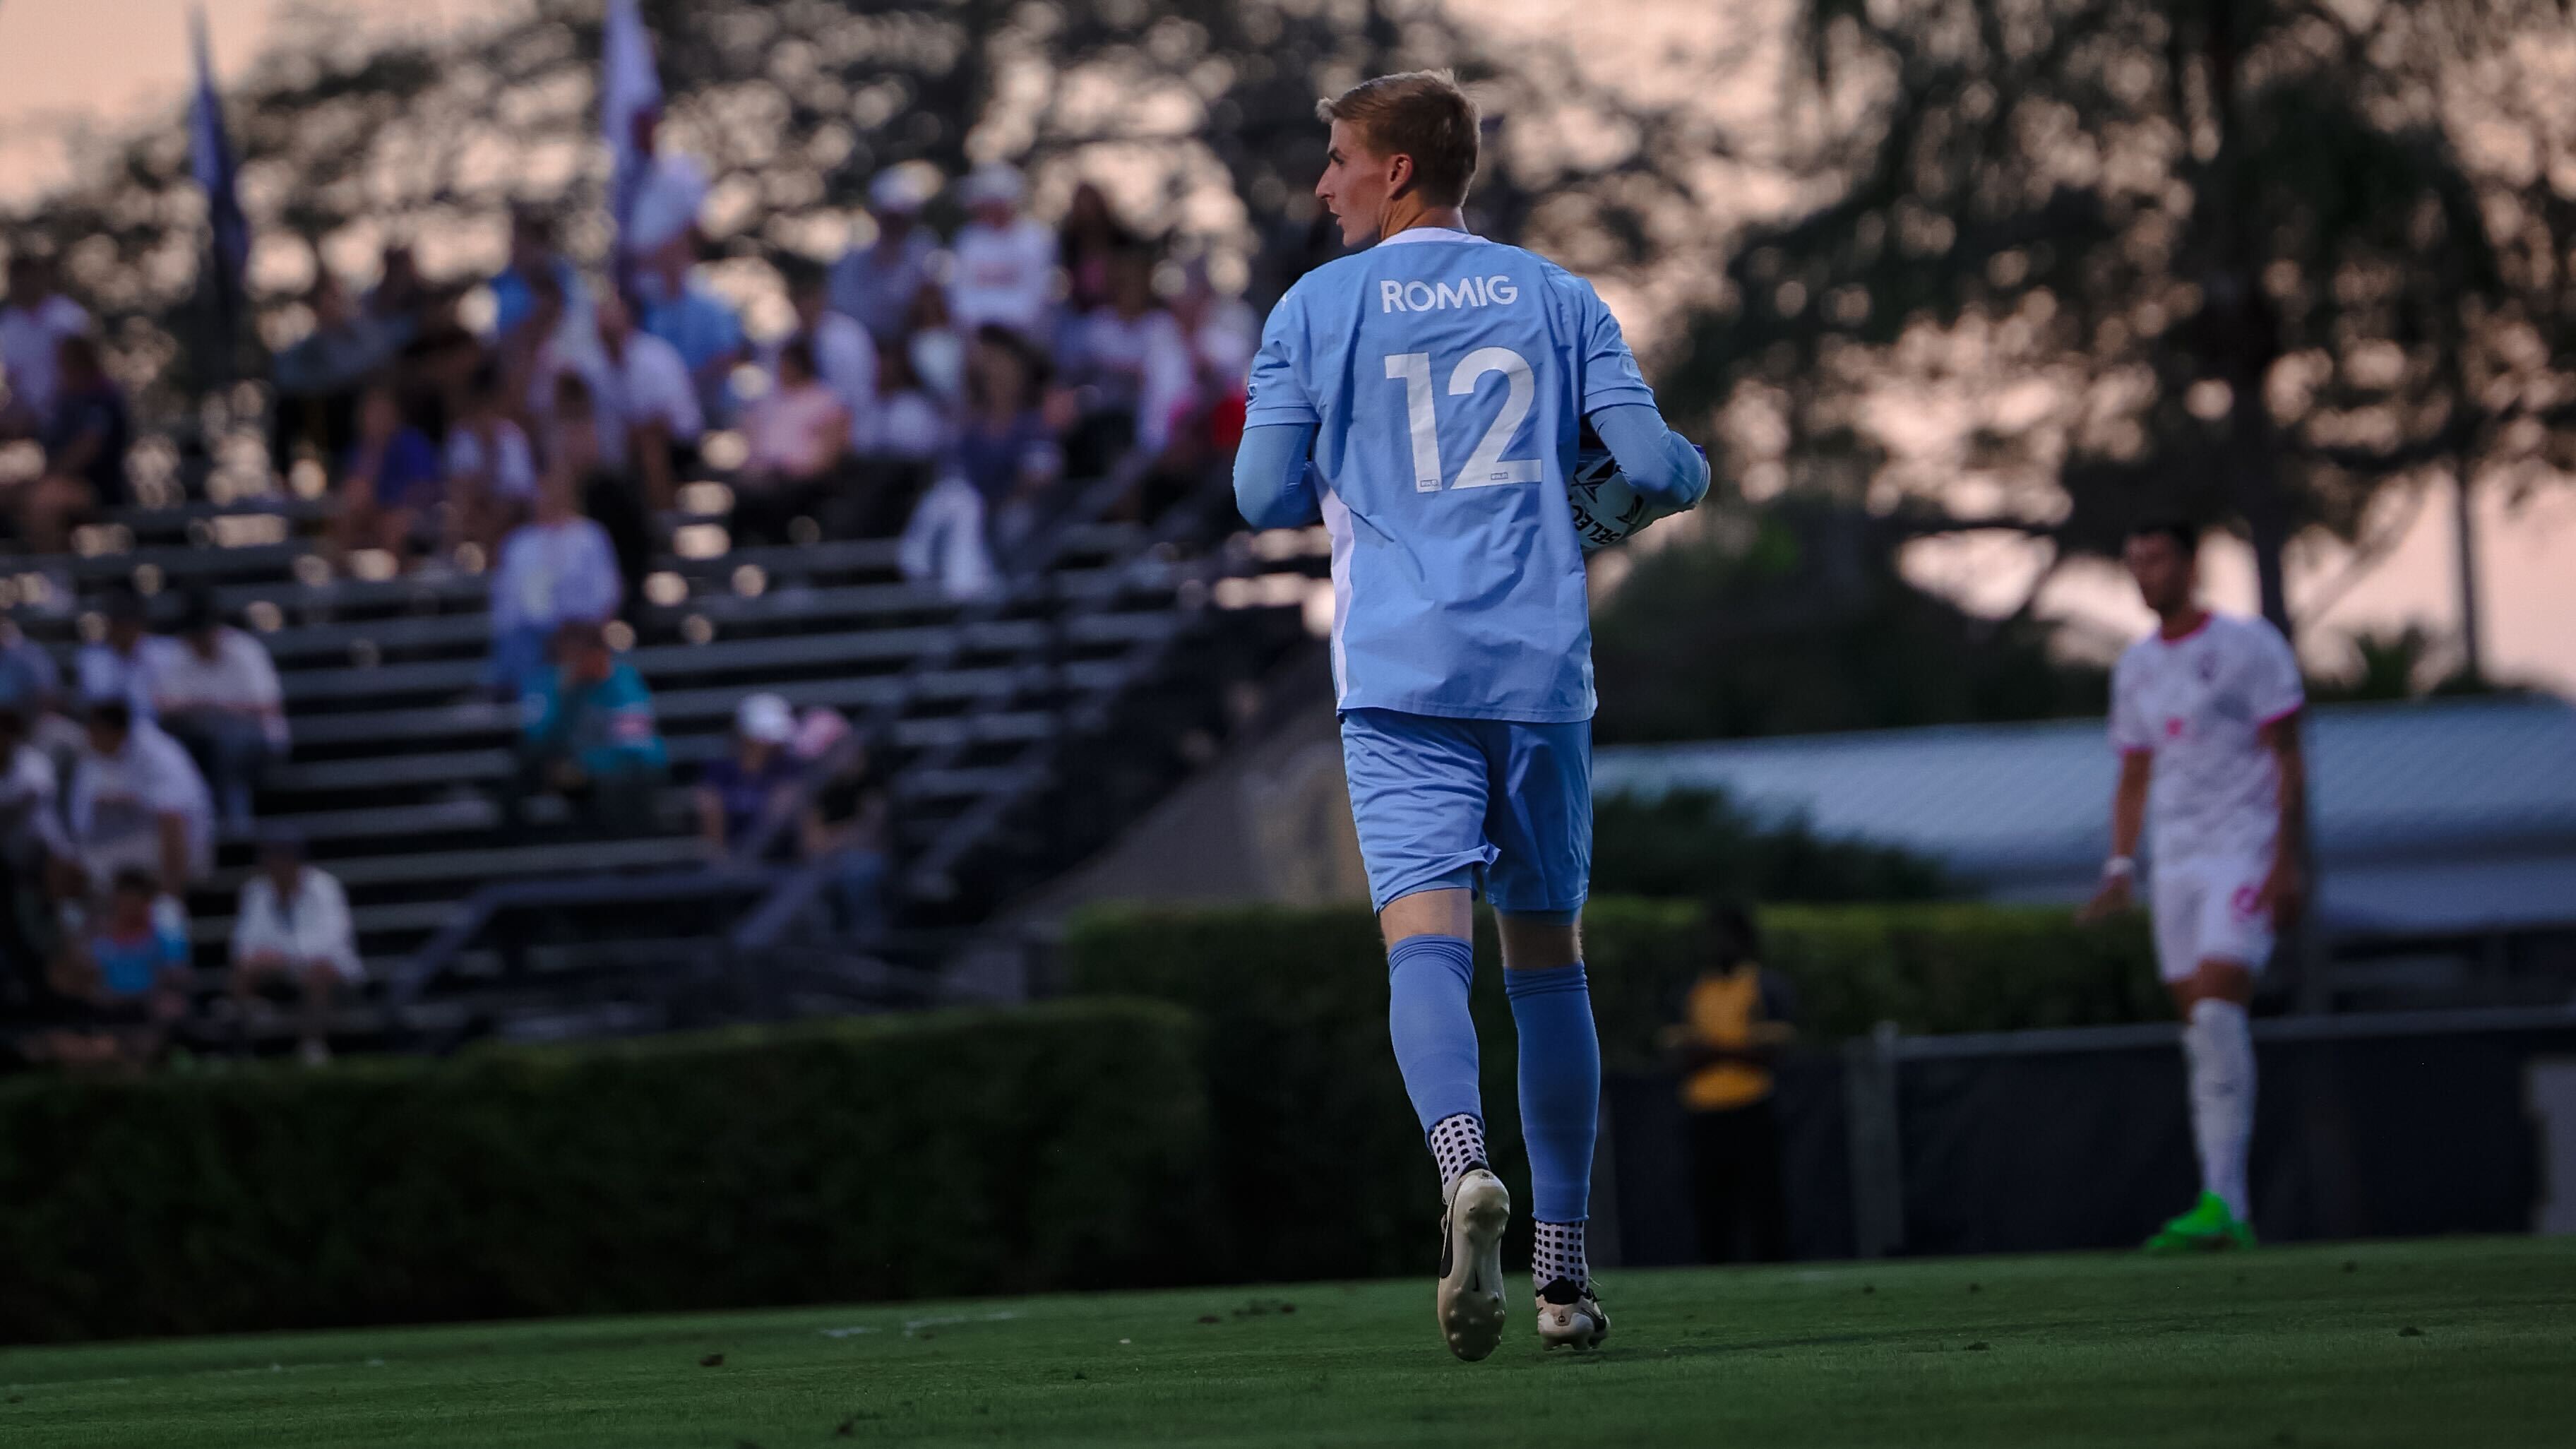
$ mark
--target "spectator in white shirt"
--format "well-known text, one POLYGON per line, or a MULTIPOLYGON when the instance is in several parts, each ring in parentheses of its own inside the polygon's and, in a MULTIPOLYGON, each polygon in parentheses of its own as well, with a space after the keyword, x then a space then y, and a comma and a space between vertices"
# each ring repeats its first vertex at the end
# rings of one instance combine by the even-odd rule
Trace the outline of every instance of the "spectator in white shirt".
POLYGON ((75 659, 79 693, 84 704, 112 698, 125 702, 136 719, 150 722, 158 718, 151 677, 177 645, 175 641, 146 633, 148 607, 143 597, 129 589, 121 589, 110 595, 103 607, 105 630, 101 638, 82 647, 75 659))
POLYGON ((1002 325, 1033 341, 1043 341, 1056 284, 1057 239, 1052 229, 1019 212, 1025 185, 1018 171, 1006 165, 993 164, 978 168, 959 187, 971 218, 952 241, 953 266, 948 289, 949 312, 959 335, 972 336, 986 324, 1002 325))
POLYGON ((344 889, 332 875, 305 862, 302 841, 290 833, 277 832, 262 840, 258 871, 245 882, 240 893, 231 944, 231 989, 246 1031, 254 997, 265 992, 286 992, 297 1001, 300 1054, 314 1065, 328 1060, 329 1014, 335 999, 363 984, 364 974, 344 889))
POLYGON ((902 530, 954 441, 957 431, 948 405, 923 385, 907 348, 898 344, 882 355, 877 399, 858 449, 855 535, 864 538, 890 537, 902 530))
POLYGON ((1076 383, 1089 389, 1085 431, 1094 434, 1099 452, 1075 447, 1074 469, 1081 475, 1105 471, 1121 442, 1130 442, 1140 453, 1159 457, 1170 438, 1174 417, 1189 402, 1194 368, 1189 343, 1178 322, 1158 301, 1153 290, 1153 254, 1141 244, 1118 250, 1108 266, 1109 302, 1086 315, 1074 330, 1072 368, 1076 383))
POLYGON ((589 379, 603 460, 610 468, 627 470, 642 482, 645 501, 654 510, 672 507, 679 473, 695 462, 697 446, 705 426, 703 409, 686 365, 673 345, 636 327, 623 300, 604 294, 596 304, 601 354, 598 375, 589 379))
POLYGON ((286 755, 289 739, 280 681, 267 650, 254 636, 224 624, 210 594, 192 597, 178 646, 157 656, 149 675, 155 706, 161 726, 185 747, 211 785, 226 825, 238 831, 249 828, 258 779, 271 762, 286 755))
POLYGON ((87 312, 57 290, 52 267, 47 259, 31 255, 13 255, 8 265, 5 304, 0 306, 0 379, 7 387, 7 403, 0 407, 0 436, 35 433, 53 416, 56 397, 58 345, 66 338, 87 333, 91 322, 87 312))
POLYGON ((447 433, 442 462, 449 485, 449 548, 467 541, 488 552, 525 516, 536 492, 536 467, 527 436, 509 415, 508 388, 498 368, 488 362, 478 366, 468 385, 464 406, 447 433))
POLYGON ((487 681, 501 698, 517 700, 548 667, 548 648, 553 635, 565 622, 602 622, 616 615, 624 587, 608 534, 599 523, 574 511, 575 481, 565 463, 555 463, 540 483, 534 516, 504 540, 490 589, 494 647, 487 681))
POLYGON ((861 323, 881 348, 893 346, 901 336, 915 297, 931 284, 932 261, 938 250, 937 239, 917 218, 935 189, 922 181, 916 168, 896 167, 879 173, 871 183, 869 205, 878 232, 873 242, 864 248, 852 247, 833 265, 828 284, 832 309, 861 323))
POLYGON ((172 902, 183 897, 188 884, 212 868, 213 802, 207 786, 184 749, 150 721, 136 718, 124 699, 108 698, 90 704, 85 746, 75 765, 67 812, 68 854, 57 861, 56 895, 69 899, 102 887, 122 868, 149 871, 172 902))

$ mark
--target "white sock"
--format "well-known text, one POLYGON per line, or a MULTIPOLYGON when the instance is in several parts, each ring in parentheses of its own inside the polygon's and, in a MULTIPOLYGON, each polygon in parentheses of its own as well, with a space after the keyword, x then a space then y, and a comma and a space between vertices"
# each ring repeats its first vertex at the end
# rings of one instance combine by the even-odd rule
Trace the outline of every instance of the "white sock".
POLYGON ((2245 1008, 2233 1002, 2205 997, 2194 1004, 2185 1034, 2193 1124, 2204 1188, 2222 1199, 2238 1220, 2250 1220, 2247 1187, 2247 1169, 2256 1087, 2256 1065, 2245 1008))
POLYGON ((1533 1264, 1532 1275, 1536 1289, 1543 1292, 1551 1282, 1562 1279, 1581 1287, 1588 1284, 1588 1263, 1585 1248, 1585 1222, 1557 1223, 1534 1221, 1533 1264))
POLYGON ((1477 1117, 1461 1113, 1444 1118, 1433 1126, 1427 1138, 1439 1170, 1444 1197, 1457 1178, 1472 1168, 1486 1166, 1487 1161, 1481 1121, 1477 1117))

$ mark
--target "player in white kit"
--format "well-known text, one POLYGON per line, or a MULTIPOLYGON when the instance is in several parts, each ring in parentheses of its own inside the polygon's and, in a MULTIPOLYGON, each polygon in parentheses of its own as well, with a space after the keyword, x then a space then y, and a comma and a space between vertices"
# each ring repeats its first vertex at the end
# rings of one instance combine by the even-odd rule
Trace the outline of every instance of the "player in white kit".
POLYGON ((2293 919, 2305 894, 2297 849, 2304 818, 2299 721, 2305 698, 2295 655, 2269 621, 2214 614, 2197 602, 2196 530, 2162 523, 2131 534, 2123 558, 2160 627, 2124 652, 2114 669, 2109 731, 2122 762, 2114 801, 2112 853, 2087 916, 2124 909, 2130 902, 2142 825, 2152 829, 2152 915, 2161 974, 2183 1020, 2193 1126, 2204 1186, 2198 1201, 2147 1241, 2149 1250, 2170 1251, 2253 1246, 2246 1182, 2255 1092, 2255 1064, 2246 1007, 2273 948, 2275 929, 2293 919))

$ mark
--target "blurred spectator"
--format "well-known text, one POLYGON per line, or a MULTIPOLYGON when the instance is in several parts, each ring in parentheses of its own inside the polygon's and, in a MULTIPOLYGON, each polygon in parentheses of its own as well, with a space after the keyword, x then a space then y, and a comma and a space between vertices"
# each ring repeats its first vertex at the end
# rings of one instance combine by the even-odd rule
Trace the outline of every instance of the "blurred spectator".
POLYGON ((1156 299, 1153 289, 1154 254, 1148 247, 1133 245, 1121 249, 1107 262, 1109 301, 1082 317, 1072 330, 1069 366, 1074 381, 1087 390, 1087 411, 1068 447, 1070 469, 1078 476, 1098 476, 1131 446, 1150 456, 1160 456, 1168 442, 1175 417, 1190 401, 1194 369, 1189 343, 1176 319, 1156 299))
POLYGON ((597 376, 589 380, 603 458, 611 469, 627 471, 642 484, 645 504, 655 511, 673 506, 677 479, 695 464, 706 417, 681 351, 659 336, 637 329, 621 298, 603 295, 596 306, 601 363, 597 376))
POLYGON ((585 336, 590 330, 591 300, 575 266, 556 251, 550 224, 536 211, 522 208, 512 210, 508 265, 487 283, 495 306, 492 335, 497 343, 524 335, 521 330, 534 319, 542 324, 539 331, 548 335, 558 326, 585 336), (540 317, 539 278, 550 282, 557 306, 549 316, 540 317))
POLYGON ((963 397, 968 344, 964 335, 952 322, 945 293, 933 287, 922 291, 907 314, 901 347, 917 380, 945 406, 955 407, 963 397))
POLYGON ((967 370, 967 415, 952 457, 954 470, 973 488, 983 504, 988 540, 997 559, 1009 556, 1034 530, 1064 467, 1057 435, 1041 408, 1045 362, 1019 334, 997 324, 978 330, 967 370))
POLYGON ((901 530, 930 481, 937 466, 954 445, 954 427, 947 409, 921 382, 907 349, 899 346, 885 353, 878 375, 878 393, 857 445, 860 456, 856 536, 871 538, 889 536, 901 530))
POLYGON ((685 251, 695 238, 695 223, 710 187, 704 168, 687 153, 660 145, 660 108, 650 105, 633 113, 631 135, 635 156, 645 159, 634 182, 635 191, 622 210, 623 231, 617 239, 620 255, 626 262, 650 267, 654 259, 676 248, 685 251))
POLYGON ((0 404, 0 437, 37 434, 54 415, 60 342, 89 332, 90 318, 82 308, 58 290, 51 261, 33 254, 13 254, 7 268, 5 297, 0 297, 0 383, 6 383, 6 404, 0 404))
POLYGON ((1728 903, 1711 908, 1709 955, 1684 1004, 1683 1021, 1665 1030, 1664 1042, 1684 1076, 1680 1095, 1691 1120, 1693 1179, 1703 1262, 1783 1261, 1788 1251, 1781 1130, 1773 1104, 1778 1054, 1794 1038, 1792 997, 1786 979, 1761 964, 1759 935, 1747 912, 1728 903))
POLYGON ((83 928, 67 932, 54 969, 54 988, 62 997, 86 1004, 95 1027, 52 1032, 41 1054, 66 1065, 142 1064, 160 1055, 172 1025, 187 1016, 191 948, 179 921, 156 907, 157 884, 150 871, 130 867, 116 871, 99 919, 83 928))
POLYGON ((749 356, 744 331, 733 307, 708 289, 692 264, 685 242, 676 242, 661 249, 635 278, 642 330, 672 345, 684 364, 703 418, 719 423, 730 418, 732 410, 731 376, 749 356))
POLYGON ((918 213, 930 197, 911 169, 893 168, 879 173, 870 185, 870 207, 878 234, 868 247, 847 249, 831 270, 829 285, 831 308, 862 323, 882 350, 892 348, 902 335, 915 298, 929 287, 931 263, 937 249, 937 238, 918 222, 918 213))
POLYGON ((213 807, 208 789, 185 750, 149 720, 136 718, 122 698, 95 700, 89 707, 86 746, 75 765, 66 815, 68 854, 55 860, 55 895, 73 900, 126 869, 147 871, 167 897, 181 899, 189 882, 211 869, 213 848, 213 807))
POLYGON ((30 547, 43 553, 61 550, 70 526, 102 507, 121 507, 129 501, 125 464, 133 433, 124 392, 107 374, 97 343, 85 334, 65 337, 57 345, 52 410, 39 436, 44 455, 42 475, 20 487, 19 516, 23 536, 30 547))
POLYGON ((796 330, 772 343, 765 351, 764 368, 775 378, 779 354, 790 341, 804 341, 812 355, 815 373, 840 401, 849 416, 847 435, 852 450, 864 448, 871 433, 871 418, 878 392, 878 348, 865 327, 854 319, 827 308, 828 285, 821 271, 804 267, 791 274, 790 295, 797 319, 796 330))
POLYGON ((549 432, 547 474, 561 478, 579 511, 600 526, 607 538, 621 585, 618 613, 633 615, 642 599, 641 586, 651 564, 654 531, 652 513, 631 473, 610 467, 601 455, 601 431, 588 387, 578 375, 567 374, 557 381, 557 401, 549 432))
MULTIPOLYGON (((506 538, 501 548, 490 591, 494 644, 487 681, 503 698, 523 698, 547 672, 550 643, 568 623, 598 624, 614 616, 624 589, 608 536, 600 524, 574 511, 577 476, 570 471, 580 460, 559 450, 538 490, 533 516, 506 538)), ((577 421, 558 420, 559 435, 578 430, 577 421)))
POLYGON ((340 507, 333 526, 336 544, 345 551, 380 549, 392 554, 398 565, 407 564, 425 519, 435 517, 444 498, 444 476, 438 449, 426 435, 406 421, 394 390, 388 384, 369 386, 360 402, 358 436, 345 462, 340 485, 340 507))
POLYGON ((835 392, 817 376, 813 351, 805 339, 786 342, 779 355, 773 385, 745 414, 743 430, 748 454, 737 485, 733 516, 737 536, 753 540, 789 543, 789 522, 798 517, 821 517, 848 450, 849 412, 835 392))
POLYGON ((990 596, 999 580, 989 540, 985 505, 975 487, 961 473, 943 472, 921 496, 899 537, 898 566, 908 583, 932 585, 946 599, 960 602, 990 596))
POLYGON ((49 650, 27 638, 14 620, 0 614, 0 709, 17 711, 30 722, 57 707, 61 684, 60 670, 49 650))
POLYGON ((104 629, 100 639, 84 645, 74 658, 79 691, 84 705, 108 699, 122 700, 137 719, 151 721, 157 716, 153 677, 177 645, 173 640, 147 633, 148 605, 143 597, 128 587, 109 593, 102 605, 104 629))
POLYGON ((958 188, 971 218, 952 241, 954 265, 948 288, 949 311, 961 333, 972 334, 988 324, 1005 327, 1030 340, 1044 339, 1054 285, 1057 240, 1051 229, 1019 212, 1026 185, 1017 169, 997 163, 976 168, 958 188))
POLYGON ((369 316, 382 320, 397 320, 417 323, 422 313, 433 301, 433 291, 419 269, 415 254, 408 244, 389 242, 381 249, 379 278, 362 299, 362 308, 369 316))
POLYGON ((1111 260, 1120 252, 1137 244, 1138 238, 1115 213, 1102 189, 1088 180, 1074 187, 1060 229, 1059 259, 1067 277, 1067 307, 1078 317, 1111 302, 1111 260))
POLYGON ((159 723, 185 748, 211 786, 225 824, 239 831, 252 821, 254 792, 265 769, 288 752, 288 728, 279 678, 266 648, 252 635, 224 624, 210 594, 193 596, 177 646, 157 653, 148 674, 159 723))
POLYGON ((58 777, 52 758, 30 739, 30 718, 16 709, 0 708, 0 969, 0 1005, 21 1004, 40 997, 42 959, 31 924, 41 903, 44 867, 49 853, 63 848, 58 807, 58 777))
POLYGON ((488 554, 526 514, 536 493, 537 479, 533 454, 526 434, 511 416, 507 387, 499 368, 487 360, 474 371, 455 424, 446 436, 442 462, 447 485, 449 546, 470 541, 488 554))
POLYGON ((298 443, 310 447, 326 462, 345 458, 358 440, 357 410, 360 393, 411 337, 411 319, 372 317, 353 303, 338 278, 325 270, 307 296, 313 330, 276 356, 271 370, 276 392, 272 408, 271 452, 274 466, 282 473, 291 468, 298 443))
POLYGON ((831 772, 814 791, 799 827, 805 859, 833 862, 832 899, 845 933, 865 938, 884 923, 883 891, 890 864, 891 800, 884 778, 862 741, 849 738, 849 726, 835 712, 819 709, 810 712, 795 746, 802 759, 825 765, 831 772))
MULTIPOLYGON (((731 753, 708 763, 694 792, 701 837, 711 858, 722 860, 744 849, 794 798, 804 765, 788 748, 797 735, 797 720, 785 699, 771 692, 746 696, 736 710, 731 753)), ((794 832, 778 830, 773 855, 792 855, 797 842, 794 832)))
POLYGON ((280 830, 262 838, 257 871, 246 880, 240 892, 231 941, 231 990, 245 1038, 250 1028, 254 998, 283 992, 296 1002, 300 1054, 309 1065, 328 1061, 329 1014, 336 1000, 362 985, 365 976, 343 887, 332 875, 307 863, 301 838, 280 830))
POLYGON ((539 673, 534 691, 521 703, 525 722, 521 746, 521 792, 517 815, 525 821, 525 801, 539 793, 555 793, 573 804, 586 825, 616 838, 647 833, 656 822, 657 790, 667 768, 667 749, 657 729, 650 695, 639 673, 613 653, 599 624, 574 621, 563 626, 554 640, 554 669, 539 673))
POLYGON ((1259 320, 1245 302, 1218 292, 1211 284, 1204 261, 1194 261, 1185 268, 1183 285, 1169 305, 1191 349, 1192 384, 1188 401, 1173 418, 1170 435, 1144 485, 1143 517, 1157 517, 1176 493, 1192 489, 1234 453, 1243 435, 1249 365, 1258 344, 1259 320))

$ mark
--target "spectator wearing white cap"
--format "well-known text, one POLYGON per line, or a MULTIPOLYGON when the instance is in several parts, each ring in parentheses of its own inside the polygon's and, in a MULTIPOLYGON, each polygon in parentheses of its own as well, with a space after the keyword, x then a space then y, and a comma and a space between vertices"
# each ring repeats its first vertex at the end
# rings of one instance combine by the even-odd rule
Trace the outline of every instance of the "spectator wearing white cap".
POLYGON ((896 167, 877 174, 870 187, 870 208, 877 234, 869 246, 848 248, 830 271, 829 292, 831 310, 856 319, 866 328, 881 350, 897 345, 914 299, 930 283, 938 239, 917 218, 935 190, 914 167, 896 167))
POLYGON ((1055 285, 1057 242, 1054 231, 1019 211, 1025 188, 1020 172, 1004 164, 980 166, 959 187, 971 218, 952 242, 954 261, 948 288, 949 312, 960 335, 971 336, 986 323, 1004 326, 1033 341, 1044 341, 1055 285))
POLYGON ((744 697, 736 709, 732 752, 707 764, 695 792, 702 839, 710 858, 721 860, 736 854, 765 829, 771 831, 773 857, 790 857, 799 842, 796 830, 771 823, 786 820, 803 766, 788 747, 797 735, 798 723, 786 699, 771 692, 744 697))

